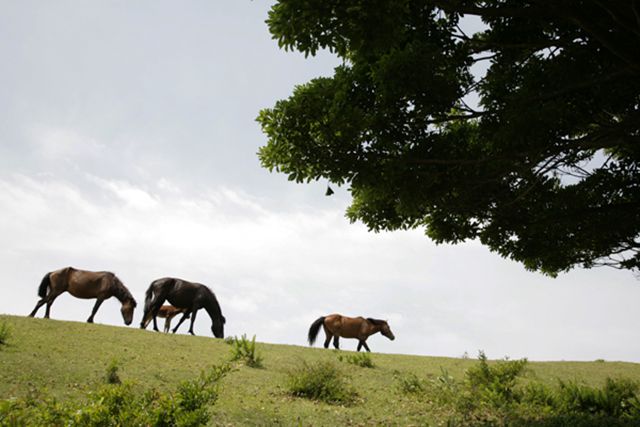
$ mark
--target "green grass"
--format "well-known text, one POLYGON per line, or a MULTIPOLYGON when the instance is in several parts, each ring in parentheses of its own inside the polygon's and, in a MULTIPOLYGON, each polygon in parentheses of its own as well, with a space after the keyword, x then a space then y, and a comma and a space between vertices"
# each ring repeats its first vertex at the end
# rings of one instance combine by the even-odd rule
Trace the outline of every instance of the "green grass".
MULTIPOLYGON (((444 378, 443 372, 457 382, 463 381, 466 371, 478 364, 478 360, 381 354, 371 354, 374 369, 339 362, 334 351, 307 347, 265 344, 257 342, 256 348, 262 358, 263 369, 253 369, 238 362, 223 380, 217 402, 211 409, 213 425, 279 424, 284 425, 445 425, 451 414, 433 403, 426 392, 406 393, 399 378, 411 385, 436 383, 444 378), (306 364, 336 363, 349 374, 344 377, 357 393, 356 401, 348 405, 329 404, 294 396, 288 391, 288 380, 293 370, 306 364)), ((82 401, 88 393, 105 384, 105 374, 117 360, 117 377, 141 390, 153 388, 161 392, 173 392, 181 381, 197 378, 200 373, 230 360, 229 344, 209 337, 163 334, 131 328, 0 315, 0 323, 5 322, 11 330, 11 336, 0 352, 0 400, 14 398, 54 398, 60 401, 82 401)), ((640 382, 640 363, 606 362, 528 362, 523 381, 539 383, 556 388, 560 382, 605 388, 608 378, 623 378, 640 382)))

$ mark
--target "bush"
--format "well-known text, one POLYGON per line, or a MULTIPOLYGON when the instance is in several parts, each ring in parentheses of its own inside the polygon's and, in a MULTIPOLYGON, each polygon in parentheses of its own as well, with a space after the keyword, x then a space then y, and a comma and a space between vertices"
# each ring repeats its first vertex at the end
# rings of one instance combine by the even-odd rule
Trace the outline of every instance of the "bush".
POLYGON ((240 339, 235 338, 231 345, 232 345, 232 360, 239 360, 246 364, 247 366, 255 368, 262 367, 262 356, 257 353, 255 340, 256 338, 255 334, 250 342, 244 333, 240 339))
POLYGON ((227 364, 219 367, 214 367, 207 373, 202 373, 198 379, 180 382, 175 393, 163 394, 154 390, 140 391, 131 383, 127 382, 120 384, 104 385, 89 395, 87 401, 59 403, 54 399, 47 399, 35 401, 29 399, 0 401, 0 425, 15 426, 27 425, 34 426, 68 425, 89 426, 151 426, 162 427, 175 426, 186 427, 205 425, 211 420, 208 406, 214 404, 217 399, 219 381, 231 370, 227 364))
POLYGON ((466 371, 464 380, 458 383, 444 371, 440 376, 428 383, 430 401, 439 404, 433 409, 443 411, 449 416, 448 425, 455 426, 486 426, 591 427, 636 426, 640 425, 640 401, 638 397, 639 385, 632 381, 623 379, 617 380, 607 379, 605 385, 600 388, 581 385, 574 382, 560 382, 558 387, 552 387, 536 382, 530 382, 523 386, 519 381, 527 365, 526 359, 513 361, 505 360, 489 364, 485 355, 481 352, 479 358, 479 363, 466 371))
POLYGON ((341 361, 358 366, 366 368, 374 368, 374 364, 371 356, 367 353, 362 353, 359 352, 351 354, 346 353, 342 353, 338 354, 338 360, 341 361))
POLYGON ((3 321, 1 322, 0 323, 0 350, 5 344, 6 346, 11 335, 11 330, 7 322, 3 321))
POLYGON ((295 370, 289 373, 288 382, 288 390, 292 395, 325 402, 331 404, 349 404, 354 403, 357 396, 356 392, 347 382, 347 376, 332 363, 324 361, 310 365, 304 362, 302 366, 295 370))
POLYGON ((608 377, 602 389, 598 389, 572 382, 567 383, 561 382, 557 398, 556 406, 563 412, 574 413, 574 412, 613 417, 623 417, 636 416, 640 415, 640 403, 637 396, 638 388, 638 384, 632 381, 625 379, 615 380, 608 377))
POLYGON ((498 407, 508 405, 518 401, 520 397, 515 388, 517 379, 523 372, 527 363, 526 359, 511 361, 507 360, 499 361, 492 366, 488 364, 486 355, 481 351, 479 354, 479 364, 469 369, 466 373, 466 379, 473 398, 488 402, 494 406, 498 407))

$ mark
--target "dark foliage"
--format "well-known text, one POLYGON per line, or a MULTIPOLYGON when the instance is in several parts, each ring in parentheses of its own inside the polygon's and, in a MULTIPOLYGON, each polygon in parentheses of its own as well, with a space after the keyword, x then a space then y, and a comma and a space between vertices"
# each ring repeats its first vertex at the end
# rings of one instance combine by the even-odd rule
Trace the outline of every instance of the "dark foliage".
POLYGON ((474 0, 278 0, 266 21, 279 46, 313 55, 320 49, 330 49, 344 60, 331 78, 319 78, 295 88, 292 96, 261 112, 258 119, 269 141, 258 153, 263 165, 299 182, 322 179, 349 187, 353 200, 346 214, 353 221, 362 221, 373 231, 423 227, 433 241, 455 243, 475 238, 500 254, 523 263, 526 268, 553 275, 576 266, 608 265, 629 270, 640 267, 640 169, 640 4, 634 1, 474 0), (484 24, 471 31, 463 17, 479 17, 484 24))

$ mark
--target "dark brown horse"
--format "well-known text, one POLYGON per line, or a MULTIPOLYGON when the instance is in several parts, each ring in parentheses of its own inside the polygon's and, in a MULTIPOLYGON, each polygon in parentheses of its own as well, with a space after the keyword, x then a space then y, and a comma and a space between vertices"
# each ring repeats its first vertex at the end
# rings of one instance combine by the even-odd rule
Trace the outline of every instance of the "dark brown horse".
MULTIPOLYGON (((182 308, 177 308, 171 305, 162 305, 158 311, 157 316, 165 319, 164 330, 165 333, 168 333, 170 329, 171 321, 176 315, 184 313, 189 310, 182 308)), ((152 320, 152 316, 150 311, 145 314, 141 326, 144 330, 152 320)), ((189 316, 187 312, 187 318, 189 316)))
POLYGON ((119 300, 122 305, 121 312, 126 325, 131 324, 136 303, 130 292, 112 272, 97 272, 78 270, 71 267, 67 267, 62 269, 47 273, 42 280, 37 293, 41 298, 29 316, 34 317, 39 308, 46 303, 45 318, 49 318, 50 308, 53 302, 61 293, 68 292, 77 298, 88 299, 97 299, 92 312, 87 321, 92 324, 96 313, 103 301, 114 296, 119 300))
POLYGON ((312 323, 308 333, 308 340, 310 345, 313 345, 315 341, 321 326, 323 326, 326 336, 324 347, 328 348, 332 336, 335 349, 339 349, 339 337, 348 338, 354 338, 359 340, 357 351, 364 347, 367 351, 371 351, 365 341, 369 336, 378 332, 391 340, 395 339, 387 322, 383 320, 359 317, 354 318, 343 316, 339 314, 333 314, 320 317, 312 323))
POLYGON ((173 330, 174 334, 185 319, 191 316, 191 321, 189 331, 194 336, 193 327, 197 311, 202 308, 206 310, 212 321, 211 331, 216 338, 224 338, 224 325, 226 320, 222 314, 219 304, 214 294, 209 288, 202 284, 189 282, 181 279, 173 278, 162 278, 157 280, 153 281, 146 292, 145 307, 145 313, 141 324, 141 328, 145 327, 144 320, 149 316, 153 318, 154 330, 158 332, 156 317, 163 303, 167 301, 175 307, 186 310, 179 322, 173 330))

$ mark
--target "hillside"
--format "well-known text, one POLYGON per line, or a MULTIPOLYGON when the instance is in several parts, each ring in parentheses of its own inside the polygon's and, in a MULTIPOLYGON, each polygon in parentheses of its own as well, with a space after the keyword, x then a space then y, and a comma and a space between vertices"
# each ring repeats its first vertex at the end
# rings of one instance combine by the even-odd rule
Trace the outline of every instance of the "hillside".
MULTIPOLYGON (((354 354, 314 348, 258 343, 258 350, 263 358, 264 367, 257 369, 239 365, 223 379, 220 396, 212 411, 214 425, 269 424, 335 425, 356 424, 419 424, 445 422, 440 414, 433 413, 425 400, 403 392, 398 385, 398 378, 410 373, 423 380, 435 378, 445 372, 457 380, 462 380, 465 370, 478 363, 474 360, 381 354, 372 353, 373 369, 359 367, 338 360, 339 354, 354 354), (349 378, 358 395, 357 403, 348 406, 332 405, 289 396, 286 389, 288 374, 294 368, 319 361, 333 361, 349 378)), ((88 392, 103 383, 106 368, 113 359, 118 361, 120 378, 134 382, 140 388, 172 389, 180 381, 196 377, 201 370, 230 360, 231 346, 223 341, 207 337, 162 334, 135 328, 0 315, 0 321, 10 326, 11 334, 7 344, 0 347, 0 399, 30 396, 49 396, 61 400, 84 398, 88 392)), ((602 386, 608 377, 640 381, 640 363, 601 362, 532 362, 528 364, 525 379, 555 385, 559 380, 576 381, 594 386, 602 386)))

